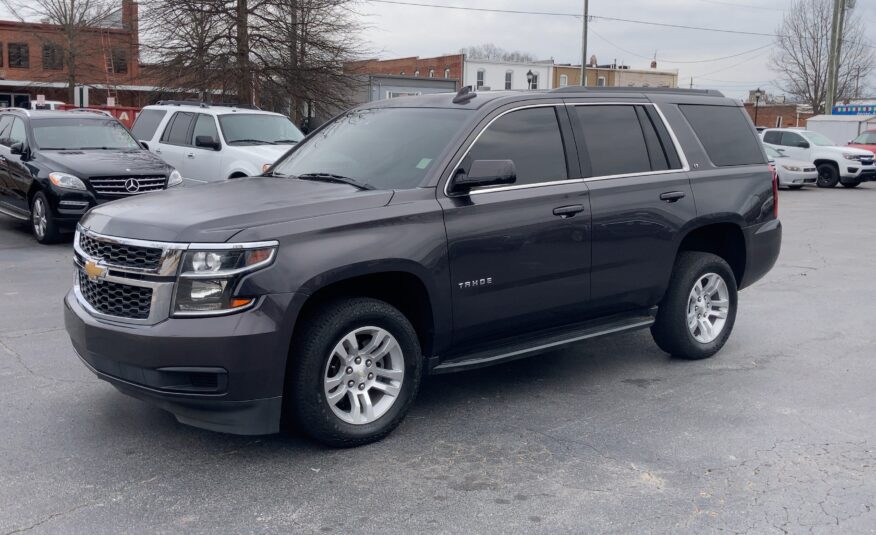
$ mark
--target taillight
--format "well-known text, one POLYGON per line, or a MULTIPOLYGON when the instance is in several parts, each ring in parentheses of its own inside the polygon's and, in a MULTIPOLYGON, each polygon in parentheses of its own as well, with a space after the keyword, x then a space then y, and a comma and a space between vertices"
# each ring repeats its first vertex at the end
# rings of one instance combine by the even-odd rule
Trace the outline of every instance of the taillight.
POLYGON ((772 174, 773 198, 773 209, 774 217, 778 219, 779 199, 779 186, 778 177, 776 169, 772 163, 769 163, 769 167, 772 174))

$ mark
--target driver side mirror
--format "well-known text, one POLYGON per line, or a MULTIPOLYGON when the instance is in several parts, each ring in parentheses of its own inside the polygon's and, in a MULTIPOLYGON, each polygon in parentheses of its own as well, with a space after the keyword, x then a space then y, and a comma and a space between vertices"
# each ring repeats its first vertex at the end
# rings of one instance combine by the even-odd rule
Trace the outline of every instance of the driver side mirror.
POLYGON ((195 146, 203 148, 209 148, 213 150, 220 150, 221 146, 218 141, 214 140, 213 136, 196 136, 195 141, 195 146))
POLYGON ((453 183, 454 190, 467 192, 472 188, 515 183, 517 178, 515 164, 513 160, 475 160, 471 165, 467 174, 462 168, 457 170, 453 183))
POLYGON ((807 149, 810 148, 810 143, 804 140, 802 141, 798 141, 795 145, 799 148, 807 149))

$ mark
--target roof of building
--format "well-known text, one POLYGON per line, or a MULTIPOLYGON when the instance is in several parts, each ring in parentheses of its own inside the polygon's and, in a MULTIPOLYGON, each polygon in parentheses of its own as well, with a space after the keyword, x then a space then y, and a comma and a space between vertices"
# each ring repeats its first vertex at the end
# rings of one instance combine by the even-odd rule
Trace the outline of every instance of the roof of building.
POLYGON ((876 119, 876 115, 831 115, 823 114, 814 116, 806 120, 816 122, 820 121, 841 122, 868 122, 876 119))

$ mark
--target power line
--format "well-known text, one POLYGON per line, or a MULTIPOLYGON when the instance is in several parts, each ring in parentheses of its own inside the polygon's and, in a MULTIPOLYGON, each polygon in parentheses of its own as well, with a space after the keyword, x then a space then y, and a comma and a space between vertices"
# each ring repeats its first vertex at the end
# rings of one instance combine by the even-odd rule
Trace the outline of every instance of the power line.
POLYGON ((731 2, 716 0, 700 0, 701 2, 713 4, 729 6, 738 7, 760 10, 779 11, 783 12, 786 10, 784 8, 780 8, 759 6, 748 4, 731 2))
MULTIPOLYGON (((672 60, 661 58, 658 60, 664 63, 681 64, 686 64, 707 63, 729 59, 741 56, 757 51, 772 47, 772 44, 768 44, 731 55, 715 58, 696 60, 672 60)), ((608 44, 624 52, 636 57, 644 59, 652 59, 651 56, 642 55, 624 48, 611 41, 591 28, 589 32, 593 33, 608 44)))
MULTIPOLYGON (((583 14, 573 13, 547 12, 473 7, 436 4, 394 0, 365 0, 366 2, 406 6, 423 7, 474 12, 481 12, 515 14, 554 16, 582 18, 583 14)), ((694 26, 665 23, 596 15, 591 15, 589 20, 598 20, 654 26, 670 28, 695 30, 742 35, 770 37, 776 37, 777 34, 694 26)))

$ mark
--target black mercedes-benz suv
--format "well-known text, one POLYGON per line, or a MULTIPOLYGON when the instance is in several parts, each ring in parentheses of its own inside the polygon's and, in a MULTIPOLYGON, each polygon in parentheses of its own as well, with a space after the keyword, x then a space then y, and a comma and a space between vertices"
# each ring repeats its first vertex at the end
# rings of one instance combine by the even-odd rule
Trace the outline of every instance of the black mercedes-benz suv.
POLYGON ((87 367, 122 391, 171 411, 179 421, 212 430, 244 434, 273 433, 287 421, 329 445, 356 445, 382 438, 401 421, 413 401, 424 374, 464 370, 530 356, 602 335, 649 327, 659 348, 682 359, 713 356, 729 338, 737 315, 737 291, 751 285, 772 269, 780 250, 777 185, 753 126, 740 104, 713 91, 567 88, 544 92, 470 92, 395 99, 370 103, 341 115, 308 136, 264 175, 96 206, 82 219, 75 242, 76 283, 65 299, 65 323, 74 347, 87 367))
POLYGON ((63 234, 73 232, 78 221, 91 207, 114 199, 160 190, 179 184, 182 180, 178 172, 138 144, 123 125, 111 116, 93 110, 59 111, 30 111, 18 109, 0 111, 0 212, 15 218, 30 221, 34 237, 43 244, 59 241, 63 234))

